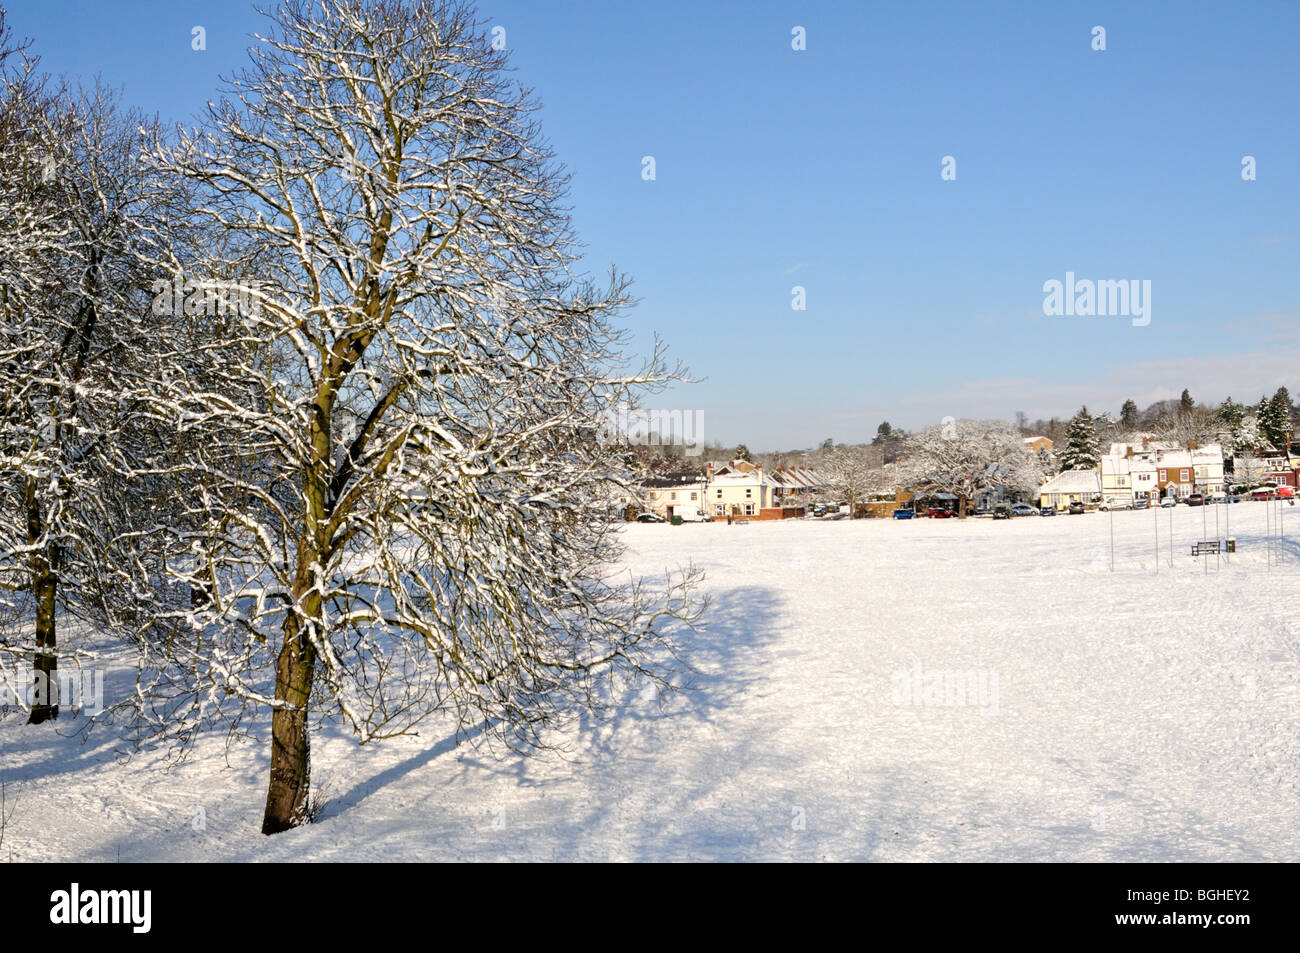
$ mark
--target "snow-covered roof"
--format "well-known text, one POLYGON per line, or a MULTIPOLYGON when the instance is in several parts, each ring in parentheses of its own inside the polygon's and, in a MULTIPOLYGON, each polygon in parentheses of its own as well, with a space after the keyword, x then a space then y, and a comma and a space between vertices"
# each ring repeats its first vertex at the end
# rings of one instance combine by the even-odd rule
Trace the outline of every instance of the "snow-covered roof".
POLYGON ((647 488, 674 488, 684 486, 702 485, 704 481, 700 474, 691 472, 686 473, 668 474, 648 477, 640 481, 641 486, 647 488))
POLYGON ((756 469, 748 472, 740 471, 731 471, 715 472, 710 481, 713 484, 760 485, 775 487, 783 485, 772 478, 771 474, 756 469))
POLYGON ((1082 493, 1100 493, 1100 474, 1095 470, 1066 470, 1051 479, 1039 489, 1040 494, 1055 493, 1077 494, 1082 493))
POLYGON ((802 467, 792 467, 774 471, 771 475, 779 484, 788 488, 799 489, 812 489, 820 486, 824 481, 818 472, 810 468, 802 467))
POLYGON ((744 473, 753 472, 761 468, 757 465, 745 460, 734 459, 724 464, 709 463, 709 466, 713 469, 715 473, 744 473))
POLYGON ((1192 466, 1192 454, 1185 450, 1163 451, 1154 455, 1156 464, 1165 468, 1184 468, 1192 466))

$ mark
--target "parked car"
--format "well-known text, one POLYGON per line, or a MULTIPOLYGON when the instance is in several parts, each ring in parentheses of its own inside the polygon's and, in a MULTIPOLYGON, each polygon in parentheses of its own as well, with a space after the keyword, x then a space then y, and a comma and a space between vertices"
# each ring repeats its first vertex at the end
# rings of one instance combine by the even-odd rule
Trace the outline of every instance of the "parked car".
POLYGON ((1206 500, 1205 496, 1200 493, 1193 493, 1187 497, 1187 504, 1190 506, 1201 506, 1205 504, 1206 500))
POLYGON ((1084 503, 1076 501, 1069 503, 1068 512, 1071 515, 1076 515, 1083 514, 1085 511, 1084 503))
POLYGON ((1215 504, 1228 504, 1228 497, 1226 493, 1221 491, 1212 494, 1207 498, 1207 502, 1215 504))
POLYGON ((697 508, 693 509, 677 507, 672 508, 671 520, 679 520, 682 522, 705 522, 709 519, 706 513, 701 509, 697 508))
POLYGON ((1035 516, 1039 511, 1034 507, 1025 503, 1017 503, 1010 506, 1011 514, 1015 516, 1035 516))
POLYGON ((928 516, 931 518, 950 518, 955 515, 952 510, 942 507, 933 507, 928 510, 928 516))
POLYGON ((636 522, 649 523, 662 523, 667 522, 665 518, 653 512, 640 513, 636 518, 636 522))
POLYGON ((893 513, 893 519, 912 519, 915 515, 914 509, 901 507, 895 509, 893 513))
POLYGON ((1133 501, 1124 497, 1111 497, 1106 499, 1099 505, 1099 509, 1103 511, 1127 509, 1133 508, 1133 501))
POLYGON ((1252 491, 1250 496, 1252 500, 1269 500, 1274 498, 1276 492, 1275 488, 1267 487, 1261 487, 1252 491))
POLYGON ((1176 506, 1177 502, 1176 498, 1170 496, 1162 499, 1160 503, 1161 508, 1168 508, 1176 506))
POLYGON ((992 514, 992 518, 995 520, 1010 519, 1012 515, 1012 507, 1006 504, 998 504, 993 507, 992 514))
POLYGON ((1057 515, 1055 507, 1049 506, 1042 506, 1039 511, 1039 515, 1044 517, 1057 515))
POLYGON ((1144 498, 1134 499, 1132 505, 1132 509, 1137 510, 1144 510, 1150 507, 1150 504, 1148 500, 1144 498))

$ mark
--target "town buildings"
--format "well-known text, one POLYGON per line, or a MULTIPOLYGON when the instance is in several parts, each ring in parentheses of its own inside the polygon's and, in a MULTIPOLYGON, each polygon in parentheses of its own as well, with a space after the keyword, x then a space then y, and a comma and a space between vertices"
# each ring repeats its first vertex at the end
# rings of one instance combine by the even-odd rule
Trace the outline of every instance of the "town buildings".
POLYGON ((688 521, 704 519, 779 519, 802 515, 808 503, 807 498, 823 486, 823 480, 816 470, 805 467, 789 467, 766 471, 762 466, 743 460, 733 460, 723 464, 707 463, 704 475, 687 473, 649 478, 640 484, 644 508, 666 519, 679 516, 688 521))

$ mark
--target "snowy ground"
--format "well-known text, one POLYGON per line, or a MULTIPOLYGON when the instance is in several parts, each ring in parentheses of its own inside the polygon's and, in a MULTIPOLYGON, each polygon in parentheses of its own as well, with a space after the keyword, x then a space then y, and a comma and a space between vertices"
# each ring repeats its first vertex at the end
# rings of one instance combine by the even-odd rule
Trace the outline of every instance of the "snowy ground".
MULTIPOLYGON (((1300 638, 1296 620, 1300 549, 1289 539, 1272 567, 1264 543, 1266 504, 1114 514, 1115 566, 1111 572, 1110 516, 1098 514, 992 522, 988 519, 628 526, 632 569, 655 573, 693 559, 709 572, 712 626, 689 643, 700 675, 695 691, 661 708, 648 698, 634 697, 614 721, 580 732, 570 760, 494 758, 453 744, 436 732, 360 750, 342 737, 317 738, 313 779, 331 799, 319 823, 268 839, 258 833, 267 768, 265 744, 226 747, 212 736, 189 763, 166 770, 160 754, 132 755, 108 733, 49 745, 49 728, 23 726, 14 715, 0 721, 0 769, 10 816, 0 855, 11 860, 361 860, 527 859, 644 860, 1300 860, 1300 638), (1229 511, 1239 551, 1229 562, 1194 560, 1187 549, 1229 511), (944 678, 972 678, 970 695, 945 694, 944 678), (1152 553, 1159 528, 1160 565, 1152 553)), ((1300 541, 1300 506, 1285 515, 1300 541)))

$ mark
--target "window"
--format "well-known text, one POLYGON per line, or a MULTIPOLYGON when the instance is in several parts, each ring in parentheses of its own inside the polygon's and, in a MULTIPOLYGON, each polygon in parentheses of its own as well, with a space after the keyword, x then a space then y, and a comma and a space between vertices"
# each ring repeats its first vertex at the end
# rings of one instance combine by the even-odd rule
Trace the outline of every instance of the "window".
POLYGON ((1167 469, 1159 469, 1159 479, 1162 483, 1167 481, 1167 469))
POLYGON ((725 516, 725 504, 716 504, 714 508, 716 516, 725 516))
POLYGON ((1182 469, 1180 472, 1180 482, 1189 482, 1189 469, 1182 469))
POLYGON ((752 497, 752 489, 750 488, 746 488, 746 497, 748 498, 752 497))
POLYGON ((694 491, 690 493, 690 501, 696 501, 698 497, 698 493, 694 491))
POLYGON ((755 514, 754 504, 750 502, 744 503, 744 513, 751 516, 755 514))
POLYGON ((717 499, 721 499, 723 495, 723 493, 722 489, 718 489, 716 492, 716 497, 717 499))
POLYGON ((672 492, 671 494, 670 492, 670 499, 674 501, 676 501, 677 497, 677 493, 676 492, 672 492))

